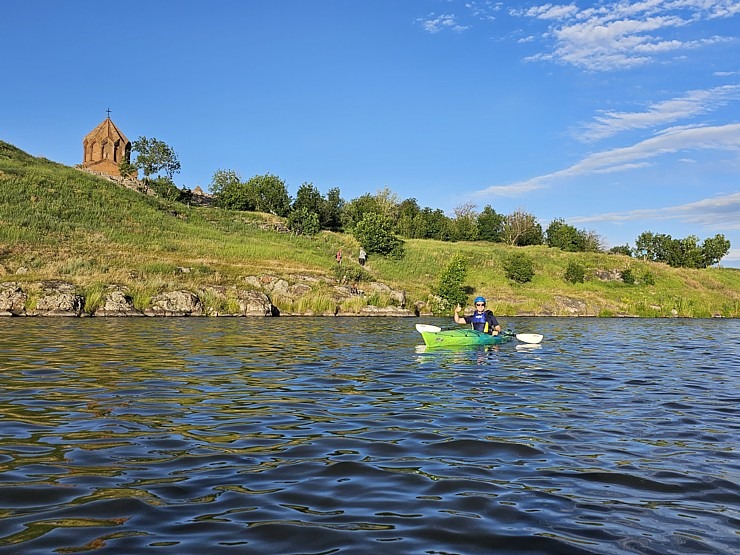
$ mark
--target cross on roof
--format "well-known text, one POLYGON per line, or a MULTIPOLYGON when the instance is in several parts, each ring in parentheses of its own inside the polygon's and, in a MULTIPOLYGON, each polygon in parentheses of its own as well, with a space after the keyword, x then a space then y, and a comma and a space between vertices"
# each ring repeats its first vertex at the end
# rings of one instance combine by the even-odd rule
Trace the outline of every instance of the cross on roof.
POLYGON ((109 119, 110 115, 111 110, 109 109, 106 110, 108 117, 109 119))

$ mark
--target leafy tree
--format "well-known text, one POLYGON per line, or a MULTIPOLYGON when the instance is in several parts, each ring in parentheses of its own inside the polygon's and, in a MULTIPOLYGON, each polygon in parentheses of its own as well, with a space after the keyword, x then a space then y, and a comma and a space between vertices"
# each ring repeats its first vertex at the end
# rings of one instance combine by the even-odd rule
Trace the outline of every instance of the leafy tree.
POLYGON ((434 239, 445 241, 450 241, 453 235, 452 229, 453 227, 452 220, 446 216, 442 210, 438 209, 433 209, 424 207, 419 216, 419 220, 416 226, 421 233, 416 235, 419 238, 434 239))
POLYGON ((278 216, 285 217, 290 213, 291 201, 284 181, 272 174, 252 176, 246 185, 253 190, 254 197, 257 211, 270 213, 278 216))
POLYGON ((325 207, 325 211, 321 222, 322 228, 328 229, 334 231, 340 231, 342 228, 342 213, 344 209, 345 201, 341 198, 340 189, 335 187, 330 189, 327 193, 325 207))
POLYGON ((149 139, 143 136, 141 136, 132 143, 132 150, 138 152, 134 163, 135 167, 141 170, 144 176, 144 180, 148 181, 151 176, 163 171, 171 181, 174 174, 179 172, 181 168, 178 158, 174 150, 167 144, 155 138, 149 139))
POLYGON ((371 212, 366 214, 361 221, 356 224, 353 233, 358 242, 363 246, 368 253, 375 253, 399 258, 403 256, 403 242, 392 233, 392 223, 380 214, 371 212))
POLYGON ((345 228, 350 230, 369 213, 382 214, 382 210, 375 195, 365 194, 345 204, 342 216, 342 222, 345 228))
POLYGON ((399 216, 399 204, 398 195, 386 187, 384 189, 378 190, 375 196, 379 212, 387 219, 393 223, 395 223, 399 216))
POLYGON ((514 253, 509 255, 504 262, 504 268, 506 276, 510 279, 518 283, 525 283, 530 281, 534 276, 534 263, 530 257, 523 253, 514 253))
POLYGON ((176 202, 187 203, 192 200, 192 192, 188 189, 179 189, 168 177, 160 176, 148 182, 149 184, 156 194, 160 197, 167 200, 176 202))
POLYGON ((410 238, 420 238, 418 233, 423 233, 423 226, 416 225, 417 219, 421 212, 418 202, 412 197, 401 202, 398 206, 398 220, 396 221, 395 230, 399 235, 410 238))
POLYGON ((614 254, 620 254, 632 257, 633 252, 629 245, 623 245, 621 246, 616 246, 612 247, 609 251, 609 253, 614 254))
POLYGON ((505 217, 497 213, 490 205, 486 205, 478 216, 478 229, 480 239, 493 242, 502 242, 504 235, 504 227, 505 217))
POLYGON ((721 259, 729 253, 731 245, 730 241, 725 239, 724 235, 718 233, 715 237, 705 239, 702 245, 702 249, 705 266, 711 266, 719 263, 721 259))
POLYGON ((583 266, 575 261, 571 261, 568 265, 564 277, 565 280, 571 283, 583 283, 585 278, 585 270, 583 266))
POLYGON ((564 251, 569 252, 583 252, 585 248, 584 234, 572 225, 567 224, 561 219, 556 219, 551 222, 546 231, 546 241, 548 246, 552 248, 559 248, 564 251))
POLYGON ((527 213, 521 210, 518 210, 505 217, 504 228, 504 242, 510 245, 522 246, 533 245, 538 245, 543 243, 543 235, 541 226, 533 215, 527 213))
POLYGON ((133 164, 127 159, 122 159, 118 166, 120 175, 125 178, 131 177, 136 175, 137 171, 137 167, 133 164))
POLYGON ((300 208, 291 212, 287 219, 287 227, 297 235, 316 235, 321 229, 318 215, 305 207, 300 207, 300 208))
POLYGON ((667 244, 667 253, 664 261, 673 267, 701 268, 705 267, 703 252, 698 243, 698 237, 691 235, 683 239, 672 239, 667 244))
POLYGON ((453 239, 463 241, 475 241, 478 237, 478 219, 477 206, 473 203, 465 203, 456 207, 453 211, 455 215, 453 222, 453 239))
POLYGON ((656 234, 649 231, 643 233, 636 239, 635 255, 644 259, 657 262, 667 262, 668 254, 671 247, 672 239, 670 235, 662 234, 656 234))
POLYGON ((456 254, 452 258, 445 269, 440 274, 434 293, 447 302, 447 308, 454 306, 459 303, 464 306, 466 302, 467 296, 463 283, 467 273, 467 262, 462 255, 456 254))
POLYGON ((210 185, 210 190, 215 196, 217 204, 221 208, 246 211, 255 211, 256 204, 253 192, 247 184, 242 182, 239 174, 232 170, 224 170, 218 169, 213 176, 210 185))
POLYGON ((307 211, 318 215, 323 212, 325 200, 317 188, 313 184, 304 182, 298 189, 292 204, 292 210, 296 211, 304 207, 307 211))

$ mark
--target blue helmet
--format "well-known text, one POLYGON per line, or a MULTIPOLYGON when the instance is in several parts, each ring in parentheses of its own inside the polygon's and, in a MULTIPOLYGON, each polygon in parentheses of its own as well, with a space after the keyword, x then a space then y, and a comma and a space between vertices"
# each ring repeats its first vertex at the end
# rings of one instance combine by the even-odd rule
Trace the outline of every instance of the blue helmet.
POLYGON ((476 298, 475 299, 474 303, 486 303, 486 299, 484 297, 480 296, 476 298))

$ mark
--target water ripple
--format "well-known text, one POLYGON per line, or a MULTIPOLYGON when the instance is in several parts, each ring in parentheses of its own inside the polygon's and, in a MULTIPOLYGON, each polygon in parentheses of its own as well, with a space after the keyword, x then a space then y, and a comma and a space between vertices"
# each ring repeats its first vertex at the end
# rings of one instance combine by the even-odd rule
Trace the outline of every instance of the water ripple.
POLYGON ((729 553, 736 549, 740 498, 740 459, 737 448, 740 359, 740 326, 736 321, 512 319, 506 325, 546 335, 538 348, 424 349, 411 320, 377 319, 287 318, 283 319, 0 319, 0 553, 247 553, 535 553, 600 554, 729 553))

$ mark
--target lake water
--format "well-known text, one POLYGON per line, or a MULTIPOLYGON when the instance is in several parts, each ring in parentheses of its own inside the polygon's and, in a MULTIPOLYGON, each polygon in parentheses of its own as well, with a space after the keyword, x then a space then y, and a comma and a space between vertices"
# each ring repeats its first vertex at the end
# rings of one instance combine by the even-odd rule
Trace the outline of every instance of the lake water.
POLYGON ((682 320, 501 318, 514 331, 545 334, 539 349, 513 343, 495 347, 427 351, 413 325, 418 321, 452 328, 451 319, 338 318, 104 319, 0 318, 0 554, 116 553, 209 554, 475 554, 480 553, 649 554, 740 553, 740 320, 682 320))

